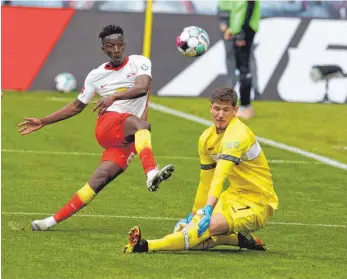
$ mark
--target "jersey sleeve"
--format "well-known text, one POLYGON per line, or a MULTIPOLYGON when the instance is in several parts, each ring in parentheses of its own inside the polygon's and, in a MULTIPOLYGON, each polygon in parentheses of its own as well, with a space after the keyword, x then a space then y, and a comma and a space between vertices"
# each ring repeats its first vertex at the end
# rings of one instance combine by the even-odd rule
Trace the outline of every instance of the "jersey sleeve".
POLYGON ((207 155, 207 153, 205 149, 205 140, 203 136, 199 137, 198 150, 200 161, 202 171, 203 170, 213 169, 216 165, 215 161, 207 155))
POLYGON ((81 91, 77 98, 82 102, 85 104, 88 104, 93 98, 95 96, 96 90, 91 73, 89 73, 85 80, 84 86, 81 91))
POLYGON ((147 58, 143 56, 138 56, 140 57, 136 60, 137 72, 137 76, 143 75, 147 75, 151 77, 152 77, 152 65, 151 61, 147 58))
POLYGON ((211 183, 214 172, 215 171, 216 163, 206 154, 205 149, 205 142, 204 137, 200 137, 199 142, 198 149, 200 160, 201 167, 200 174, 200 180, 196 194, 192 211, 195 212, 206 204, 211 183))
POLYGON ((243 153, 245 153, 249 148, 250 144, 250 140, 248 134, 246 130, 234 130, 225 135, 222 141, 222 152, 218 155, 218 159, 221 160, 225 160, 230 161, 236 164, 240 164, 240 159, 243 153))

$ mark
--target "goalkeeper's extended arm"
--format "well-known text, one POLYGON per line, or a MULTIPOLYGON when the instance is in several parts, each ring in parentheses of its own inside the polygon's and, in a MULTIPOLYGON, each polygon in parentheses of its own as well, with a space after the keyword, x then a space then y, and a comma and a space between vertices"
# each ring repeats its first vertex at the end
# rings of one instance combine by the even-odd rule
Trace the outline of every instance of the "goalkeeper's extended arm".
POLYGON ((201 164, 202 168, 200 174, 200 181, 195 198, 195 199, 193 207, 191 214, 190 212, 187 217, 178 221, 175 226, 174 228, 174 232, 178 232, 182 230, 185 226, 189 224, 195 214, 196 214, 197 210, 204 206, 206 204, 211 181, 213 176, 215 164, 214 164, 213 168, 205 169, 204 170, 203 166, 209 166, 201 164))
POLYGON ((200 172, 200 182, 198 186, 192 211, 192 214, 195 215, 196 211, 201 208, 206 204, 210 187, 214 172, 215 168, 214 168, 216 164, 213 164, 214 166, 211 165, 211 167, 207 169, 205 168, 204 170, 204 166, 209 166, 207 165, 202 165, 202 168, 200 172))
POLYGON ((199 209, 197 213, 198 215, 202 215, 202 217, 198 224, 198 236, 201 236, 208 228, 210 224, 211 217, 214 209, 223 190, 224 182, 231 170, 233 163, 229 161, 219 160, 215 171, 212 179, 211 186, 208 193, 207 203, 204 207, 199 209))

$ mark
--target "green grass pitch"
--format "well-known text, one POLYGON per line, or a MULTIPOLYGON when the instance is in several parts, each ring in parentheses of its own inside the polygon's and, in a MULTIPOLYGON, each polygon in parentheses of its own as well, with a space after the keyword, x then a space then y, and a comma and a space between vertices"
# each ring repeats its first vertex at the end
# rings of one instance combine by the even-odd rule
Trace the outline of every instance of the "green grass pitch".
MULTIPOLYGON (((173 163, 177 169, 170 181, 162 184, 160 190, 155 193, 148 192, 145 185, 145 176, 137 158, 127 171, 100 193, 94 201, 74 217, 60 224, 47 232, 31 232, 30 221, 53 213, 70 199, 73 194, 84 185, 98 164, 101 150, 94 137, 95 116, 89 105, 82 114, 73 118, 47 127, 36 133, 23 137, 17 133, 16 125, 26 116, 43 116, 59 108, 76 96, 53 93, 27 93, 5 92, 2 102, 2 172, 1 188, 2 200, 2 278, 220 278, 347 278, 346 265, 347 238, 346 171, 322 164, 301 156, 268 146, 262 145, 269 160, 280 205, 269 225, 257 233, 268 246, 269 252, 246 251, 222 246, 209 251, 194 251, 172 253, 124 254, 120 252, 127 240, 127 231, 134 225, 140 225, 145 238, 159 238, 171 232, 176 220, 185 216, 191 209, 199 176, 199 161, 197 157, 197 140, 205 126, 153 110, 149 110, 149 120, 152 124, 152 140, 157 162, 161 165, 173 163)), ((345 105, 295 104, 271 102, 255 102, 257 117, 246 122, 257 135, 299 147, 347 164, 347 110, 345 105)), ((199 98, 166 98, 152 97, 150 101, 209 119, 208 100, 199 98)))

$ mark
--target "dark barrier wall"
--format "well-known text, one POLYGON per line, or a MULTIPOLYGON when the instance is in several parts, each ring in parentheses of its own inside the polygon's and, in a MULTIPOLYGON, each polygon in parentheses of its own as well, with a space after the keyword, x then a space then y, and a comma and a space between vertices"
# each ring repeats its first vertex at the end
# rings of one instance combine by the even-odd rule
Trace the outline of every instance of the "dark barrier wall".
POLYGON ((2 29, 2 66, 2 88, 9 89, 28 90, 33 80, 40 70, 46 59, 68 23, 75 10, 69 9, 62 10, 60 9, 23 8, 10 7, 2 7, 1 11, 2 29))
POLYGON ((109 24, 114 24, 119 25, 124 29, 127 46, 127 50, 128 54, 142 54, 143 30, 144 15, 136 13, 90 12, 92 11, 77 11, 55 47, 49 56, 41 70, 32 85, 31 89, 45 89, 50 90, 54 89, 54 77, 61 72, 70 72, 76 77, 79 89, 83 87, 83 83, 86 76, 92 69, 96 68, 101 64, 107 61, 107 58, 101 49, 101 41, 98 37, 99 33, 104 25, 109 24))
MULTIPOLYGON (((308 75, 313 64, 335 64, 341 66, 347 73, 347 20, 308 19, 290 18, 268 18, 262 20, 260 28, 255 40, 255 53, 258 63, 258 82, 262 100, 282 100, 292 102, 320 102, 325 99, 344 104, 347 100, 347 78, 331 81, 329 92, 326 96, 324 82, 313 83, 308 75)), ((153 73, 152 92, 161 96, 206 96, 214 87, 223 85, 226 76, 224 45, 220 38, 217 18, 213 16, 193 15, 154 14, 153 24, 151 58, 153 66, 153 73), (211 42, 210 51, 198 58, 191 58, 180 55, 175 46, 175 37, 185 26, 196 25, 203 27, 208 32, 211 42)), ((137 13, 102 12, 92 11, 76 11, 32 83, 30 89, 35 90, 55 90, 54 77, 61 72, 70 72, 76 77, 79 89, 83 87, 84 80, 89 71, 108 60, 100 48, 101 44, 98 35, 103 25, 110 24, 118 24, 124 28, 128 54, 142 54, 144 15, 137 13)), ((57 10, 43 9, 49 13, 57 10)), ((3 29, 9 25, 3 22, 3 29)), ((16 85, 11 88, 20 88, 16 85)))

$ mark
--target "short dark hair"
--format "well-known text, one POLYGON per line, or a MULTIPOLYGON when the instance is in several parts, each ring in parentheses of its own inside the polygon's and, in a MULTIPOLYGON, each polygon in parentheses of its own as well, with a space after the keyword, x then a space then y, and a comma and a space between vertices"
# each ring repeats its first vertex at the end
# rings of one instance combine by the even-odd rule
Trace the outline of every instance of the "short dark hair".
POLYGON ((233 88, 216 88, 212 94, 210 98, 210 102, 212 103, 217 102, 230 102, 234 108, 237 104, 238 100, 238 96, 236 92, 233 88))
POLYGON ((112 34, 120 34, 124 35, 123 29, 119 26, 118 26, 111 24, 112 25, 108 25, 104 26, 102 30, 99 34, 99 39, 100 37, 102 41, 105 37, 106 37, 112 34))

